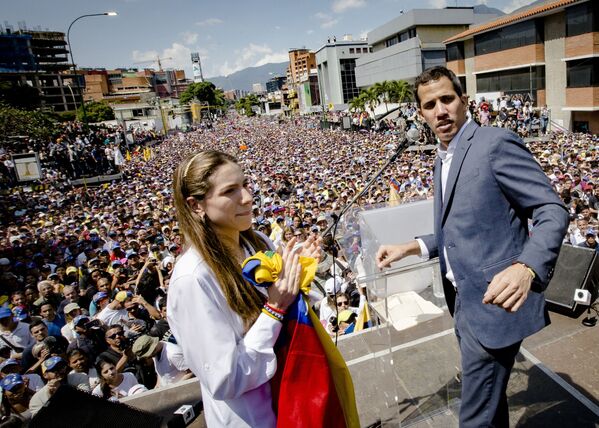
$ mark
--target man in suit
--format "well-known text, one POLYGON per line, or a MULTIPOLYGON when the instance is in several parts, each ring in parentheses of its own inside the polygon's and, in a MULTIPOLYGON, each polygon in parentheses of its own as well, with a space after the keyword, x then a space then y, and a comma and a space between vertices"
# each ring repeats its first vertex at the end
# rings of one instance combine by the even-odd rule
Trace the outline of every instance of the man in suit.
POLYGON ((515 134, 500 128, 480 127, 467 117, 467 100, 454 73, 443 67, 434 67, 423 72, 416 80, 416 99, 420 113, 440 141, 435 166, 434 233, 403 244, 382 246, 377 253, 378 267, 383 268, 406 256, 439 257, 447 303, 454 320, 462 361, 462 402, 460 412, 460 427, 508 427, 509 419, 506 394, 507 382, 522 340, 547 325, 549 321, 542 292, 550 279, 568 224, 568 212, 551 187, 548 179, 523 143, 515 134), (530 231, 528 220, 533 219, 530 231))

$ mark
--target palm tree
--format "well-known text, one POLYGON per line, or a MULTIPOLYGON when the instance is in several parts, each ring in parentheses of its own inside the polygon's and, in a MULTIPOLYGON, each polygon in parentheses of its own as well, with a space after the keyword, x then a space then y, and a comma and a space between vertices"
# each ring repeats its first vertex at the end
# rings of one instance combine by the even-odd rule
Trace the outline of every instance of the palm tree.
POLYGON ((375 117, 375 109, 376 107, 380 102, 378 94, 374 91, 372 87, 371 88, 361 91, 360 96, 364 95, 365 105, 366 103, 371 111, 372 111, 373 117, 375 117))
POLYGON ((353 98, 349 103, 349 110, 352 111, 359 111, 360 113, 364 111, 366 102, 364 98, 361 92, 361 94, 353 98))
POLYGON ((389 98, 390 102, 399 103, 405 102, 413 100, 414 96, 412 85, 406 81, 402 80, 397 80, 390 82, 391 86, 389 93, 389 98))
POLYGON ((385 105, 387 114, 388 112, 388 103, 390 100, 390 95, 394 87, 393 82, 395 81, 390 82, 385 80, 385 81, 375 83, 371 89, 376 93, 377 97, 383 101, 385 105))

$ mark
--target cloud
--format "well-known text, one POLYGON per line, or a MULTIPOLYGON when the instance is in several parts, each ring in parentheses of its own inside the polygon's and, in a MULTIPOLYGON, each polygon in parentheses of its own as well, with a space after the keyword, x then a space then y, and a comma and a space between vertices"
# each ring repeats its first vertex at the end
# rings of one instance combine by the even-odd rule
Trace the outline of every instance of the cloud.
POLYGON ((198 33, 187 32, 183 32, 185 33, 182 33, 183 39, 183 43, 187 45, 194 44, 197 42, 199 35, 198 33))
POLYGON ((310 35, 314 33, 314 30, 310 29, 306 31, 306 34, 310 35))
POLYGON ((429 4, 432 8, 436 8, 441 9, 446 7, 447 5, 447 0, 429 0, 429 4))
POLYGON ((503 8, 502 7, 502 11, 506 13, 510 13, 519 8, 526 6, 530 4, 530 1, 524 0, 512 0, 508 5, 503 8))
POLYGON ((231 64, 227 61, 220 67, 218 73, 221 75, 228 75, 245 68, 259 66, 269 63, 275 63, 287 61, 290 59, 287 51, 274 52, 272 48, 266 44, 262 45, 251 43, 239 51, 236 56, 235 62, 231 64))
POLYGON ((475 4, 482 5, 488 5, 488 0, 476 0, 475 3, 475 4))
POLYGON ((324 29, 326 28, 330 28, 337 24, 339 21, 339 19, 331 17, 331 16, 322 12, 319 12, 314 15, 320 22, 320 27, 324 29))
POLYGON ((186 76, 191 78, 191 52, 198 52, 203 62, 208 58, 208 51, 204 49, 195 49, 178 42, 173 42, 170 47, 166 48, 160 52, 153 50, 144 51, 134 50, 132 53, 133 62, 155 61, 143 64, 137 64, 140 68, 144 67, 158 69, 158 65, 156 61, 157 57, 161 58, 161 64, 164 69, 182 69, 186 71, 186 76))
POLYGON ((276 29, 274 30, 280 30, 281 28, 281 27, 277 25, 278 26, 273 27, 276 29))
POLYGON ((223 23, 224 21, 218 18, 216 18, 212 17, 214 18, 210 18, 197 22, 196 21, 196 25, 203 27, 210 26, 218 25, 223 23))
POLYGON ((336 13, 341 13, 349 9, 358 8, 364 7, 366 4, 366 0, 335 0, 332 6, 332 10, 336 13))
POLYGON ((132 58, 133 62, 143 62, 155 60, 159 55, 158 51, 152 50, 144 51, 134 50, 132 53, 132 58))

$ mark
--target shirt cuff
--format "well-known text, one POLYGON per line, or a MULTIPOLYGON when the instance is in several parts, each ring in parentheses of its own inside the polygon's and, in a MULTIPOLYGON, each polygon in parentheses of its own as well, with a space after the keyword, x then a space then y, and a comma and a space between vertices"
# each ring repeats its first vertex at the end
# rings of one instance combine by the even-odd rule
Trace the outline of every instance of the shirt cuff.
POLYGON ((416 238, 416 240, 420 248, 421 255, 420 256, 422 260, 428 260, 430 259, 430 255, 428 249, 425 244, 423 240, 419 238, 416 238))

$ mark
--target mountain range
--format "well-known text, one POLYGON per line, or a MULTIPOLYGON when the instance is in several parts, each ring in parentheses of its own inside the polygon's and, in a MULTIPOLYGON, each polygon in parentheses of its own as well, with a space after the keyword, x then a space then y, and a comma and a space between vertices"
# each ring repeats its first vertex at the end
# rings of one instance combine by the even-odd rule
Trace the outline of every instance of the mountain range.
POLYGON ((248 91, 252 91, 252 85, 259 82, 265 90, 266 82, 275 76, 285 76, 287 67, 290 62, 283 62, 281 63, 270 63, 255 67, 249 67, 238 71, 226 76, 218 76, 205 78, 216 86, 226 91, 237 89, 248 91))

